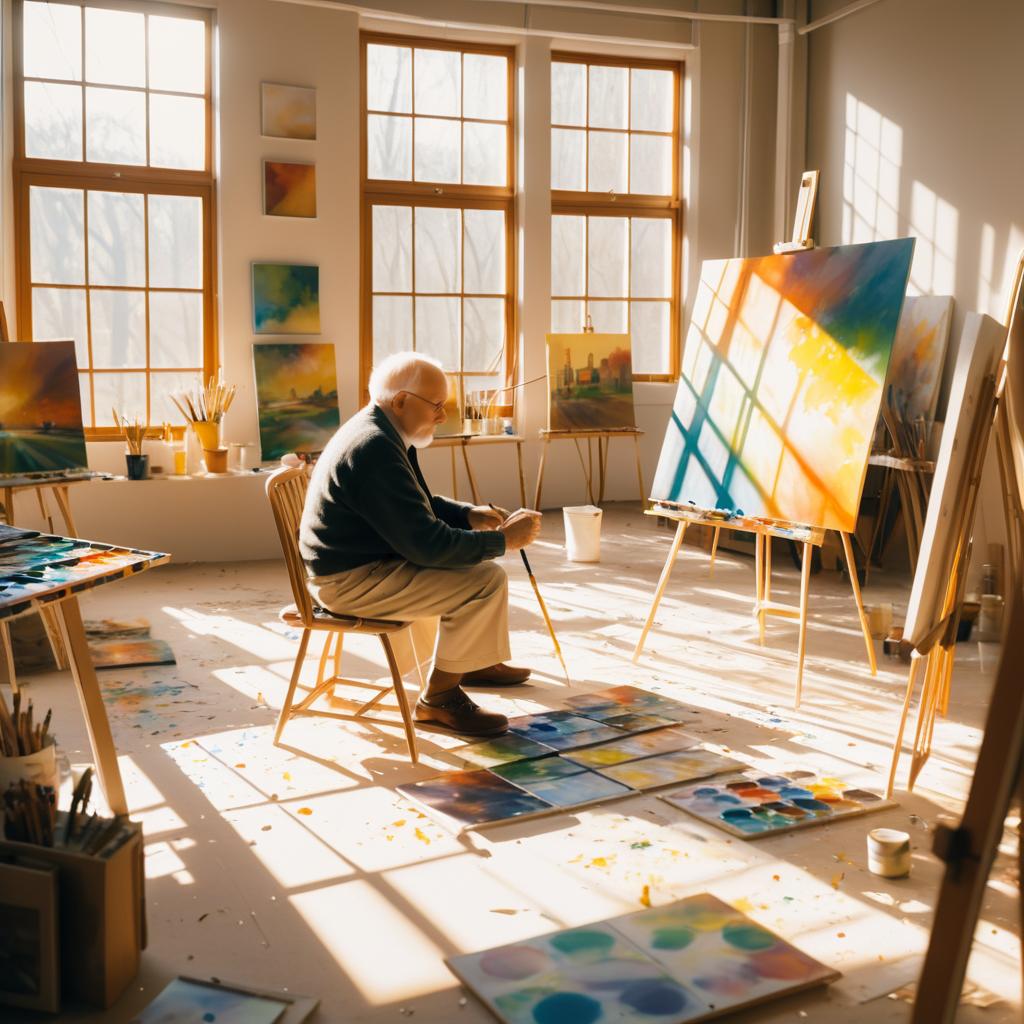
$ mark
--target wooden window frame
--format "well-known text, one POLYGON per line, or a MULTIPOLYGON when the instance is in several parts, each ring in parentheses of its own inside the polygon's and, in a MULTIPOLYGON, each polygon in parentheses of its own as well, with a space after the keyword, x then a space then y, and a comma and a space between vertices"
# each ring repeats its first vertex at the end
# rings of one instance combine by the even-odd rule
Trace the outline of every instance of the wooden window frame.
MULTIPOLYGON (((23 34, 23 0, 14 0, 12 21, 14 158, 12 162, 17 322, 19 337, 33 339, 30 221, 29 200, 31 186, 157 195, 196 196, 203 202, 202 248, 203 264, 201 289, 151 288, 148 283, 148 229, 146 236, 146 284, 141 286, 93 286, 89 284, 45 286, 86 291, 89 328, 90 375, 108 372, 144 372, 148 386, 151 372, 188 372, 188 368, 150 368, 148 302, 146 318, 147 348, 146 367, 94 370, 91 364, 91 322, 88 299, 89 290, 172 291, 202 292, 203 298, 203 365, 201 371, 204 381, 218 372, 216 246, 216 193, 214 177, 212 79, 212 11, 205 8, 136 0, 46 0, 77 8, 89 7, 201 21, 204 25, 206 63, 203 98, 205 105, 205 167, 197 170, 92 162, 85 159, 86 123, 83 115, 83 160, 28 158, 25 154, 23 34)), ((199 94, 150 89, 148 83, 141 87, 108 87, 143 93, 147 98, 146 147, 148 161, 150 143, 148 97, 152 93, 195 97, 199 94)), ((122 436, 117 427, 85 427, 86 441, 117 440, 122 436)), ((91 83, 85 78, 84 58, 81 81, 56 83, 81 85, 84 115, 85 91, 89 84, 108 88, 106 83, 91 83)), ((162 436, 162 428, 152 425, 148 437, 162 436)))
MULTIPOLYGON (((361 201, 360 234, 360 329, 359 392, 362 403, 369 402, 368 383, 373 363, 372 207, 377 206, 430 206, 447 208, 499 210, 505 212, 505 333, 503 367, 497 371, 507 386, 513 382, 516 370, 517 338, 515 241, 516 229, 515 188, 515 90, 516 52, 514 47, 388 33, 364 32, 360 34, 360 179, 361 201), (502 186, 467 185, 447 182, 397 181, 368 178, 368 135, 367 46, 372 44, 501 56, 508 60, 506 140, 506 184, 502 186)), ((464 367, 449 374, 461 378, 483 376, 478 372, 465 373, 464 367)), ((413 127, 411 155, 413 174, 415 170, 415 131, 413 127)), ((464 320, 460 318, 460 361, 464 342, 464 320)), ((473 122, 480 120, 460 116, 439 119, 473 122)), ((450 297, 477 297, 460 292, 442 293, 450 297)), ((388 115, 413 119, 418 116, 412 112, 388 115)), ((414 96, 415 76, 413 59, 410 87, 414 96)), ((411 296, 417 295, 415 281, 411 296)))
MULTIPOLYGON (((671 195, 665 196, 551 189, 551 217, 559 215, 625 217, 663 217, 672 221, 671 267, 672 282, 669 317, 669 370, 662 374, 634 373, 633 380, 644 382, 674 382, 678 380, 681 364, 681 338, 680 323, 683 214, 680 194, 681 90, 684 65, 678 61, 615 57, 598 54, 552 51, 551 62, 636 69, 666 70, 673 73, 673 90, 671 195)), ((589 168, 589 134, 593 131, 625 132, 630 136, 634 134, 664 136, 668 134, 644 130, 591 128, 589 124, 589 72, 588 81, 586 122, 584 126, 549 123, 549 132, 559 128, 586 132, 585 167, 589 168)), ((552 301, 569 300, 617 301, 615 296, 552 296, 552 301)), ((666 300, 625 296, 628 323, 630 302, 661 301, 666 300)), ((631 253, 627 270, 631 281, 631 253)), ((627 158, 627 182, 629 169, 627 158)))

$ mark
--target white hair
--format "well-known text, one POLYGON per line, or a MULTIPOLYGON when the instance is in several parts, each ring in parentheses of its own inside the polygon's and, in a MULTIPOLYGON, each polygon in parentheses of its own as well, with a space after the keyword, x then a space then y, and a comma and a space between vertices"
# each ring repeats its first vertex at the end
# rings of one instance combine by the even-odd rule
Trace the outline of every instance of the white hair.
POLYGON ((374 366, 368 384, 368 389, 371 400, 378 405, 388 404, 400 391, 406 390, 416 392, 422 389, 424 378, 432 371, 444 372, 442 364, 432 357, 410 351, 391 354, 374 366))

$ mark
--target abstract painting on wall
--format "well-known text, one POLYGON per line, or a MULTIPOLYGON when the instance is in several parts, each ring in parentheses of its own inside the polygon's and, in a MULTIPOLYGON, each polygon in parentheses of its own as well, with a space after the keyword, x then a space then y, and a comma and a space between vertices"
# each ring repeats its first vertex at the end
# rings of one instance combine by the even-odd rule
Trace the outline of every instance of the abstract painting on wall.
POLYGON ((580 334, 547 334, 549 398, 548 428, 555 431, 628 429, 635 427, 633 400, 630 336, 622 334, 578 333, 580 334))
POLYGON ((253 347, 261 455, 263 461, 273 461, 290 452, 306 454, 321 452, 340 425, 334 345, 327 343, 300 343, 296 344, 260 344, 253 347))
POLYGON ((952 312, 953 300, 952 296, 908 296, 905 301, 893 347, 888 382, 904 419, 914 420, 920 417, 928 421, 934 420, 945 360, 952 312))
POLYGON ((631 1024, 647 1021, 685 1024, 831 981, 840 976, 711 894, 700 894, 671 905, 529 939, 477 953, 451 957, 447 962, 454 974, 506 1024, 567 1024, 571 1022, 631 1024))
POLYGON ((316 140, 316 89, 263 82, 261 86, 262 107, 261 114, 261 127, 263 136, 312 140, 316 140))
POLYGON ((854 530, 872 440, 906 288, 915 240, 901 239, 762 257, 705 261, 683 354, 682 372, 652 491, 653 499, 708 509, 741 510, 747 515, 849 532, 854 530))
POLYGON ((312 164, 290 163, 266 160, 264 164, 264 213, 268 215, 304 218, 313 218, 317 216, 316 193, 316 167, 312 164))
POLYGON ((319 291, 319 270, 318 266, 288 264, 254 263, 252 269, 254 331, 258 334, 320 334, 319 291))
POLYGON ((73 340, 49 342, 0 344, 0 477, 28 474, 62 473, 69 470, 84 469, 87 465, 78 371, 73 340))
POLYGON ((831 777, 819 777, 812 771, 799 771, 773 776, 751 770, 741 774, 689 787, 663 796, 668 803, 734 835, 747 839, 858 815, 893 806, 893 802, 885 800, 876 794, 831 777))

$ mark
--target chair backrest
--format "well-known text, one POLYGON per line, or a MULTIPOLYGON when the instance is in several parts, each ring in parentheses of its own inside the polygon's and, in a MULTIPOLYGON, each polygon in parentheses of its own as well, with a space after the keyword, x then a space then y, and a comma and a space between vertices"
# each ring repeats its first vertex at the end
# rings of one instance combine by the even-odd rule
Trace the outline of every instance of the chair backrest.
POLYGON ((266 491, 277 527, 292 590, 293 599, 304 625, 310 625, 313 619, 313 603, 306 586, 307 573, 298 547, 299 528, 309 481, 309 472, 306 466, 294 467, 282 467, 271 474, 266 483, 266 491))

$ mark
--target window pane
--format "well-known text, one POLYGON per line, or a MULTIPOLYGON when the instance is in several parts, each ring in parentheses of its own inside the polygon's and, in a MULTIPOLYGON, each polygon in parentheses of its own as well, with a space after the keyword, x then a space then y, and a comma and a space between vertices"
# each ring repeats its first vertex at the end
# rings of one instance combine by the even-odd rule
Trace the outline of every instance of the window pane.
POLYGON ((145 291, 113 291, 90 289, 90 319, 92 331, 93 368, 114 369, 138 367, 144 369, 146 362, 145 291))
POLYGON ((601 333, 627 333, 627 302, 589 301, 588 308, 595 331, 601 333))
POLYGON ((151 15, 149 19, 149 88, 201 94, 205 92, 205 41, 206 25, 200 20, 151 15))
POLYGON ((32 336, 35 341, 71 339, 75 341, 76 357, 79 368, 89 368, 88 348, 88 327, 86 309, 86 297, 84 289, 72 289, 32 288, 32 336))
POLYGON ((506 121, 508 116, 507 80, 508 76, 508 60, 503 56, 467 53, 463 57, 464 91, 464 117, 479 118, 506 121))
POLYGON ((666 218, 632 218, 631 223, 631 296, 660 298, 671 296, 672 238, 672 221, 666 218))
POLYGON ((460 173, 460 122, 426 118, 416 118, 415 129, 415 176, 417 181, 458 182, 460 173))
POLYGON ((150 373, 150 422, 155 425, 164 423, 181 424, 185 422, 181 413, 170 399, 172 393, 192 389, 197 383, 197 376, 195 372, 171 372, 162 371, 150 373))
POLYGON ((438 359, 447 370, 459 369, 460 327, 460 299, 445 297, 421 297, 417 296, 415 300, 416 350, 438 359))
POLYGON ((86 88, 86 158, 90 161, 111 163, 144 164, 146 159, 145 114, 146 95, 142 92, 93 88, 86 88))
POLYGON ((500 367, 504 348, 505 300, 490 298, 469 298, 464 300, 463 308, 464 324, 464 366, 467 371, 494 371, 500 367))
POLYGON ((150 164, 154 166, 201 170, 205 167, 205 100, 196 98, 150 94, 150 164))
POLYGON ((463 212, 464 234, 464 270, 465 278, 463 290, 468 293, 503 294, 506 289, 505 254, 505 214, 501 211, 468 209, 463 212))
POLYGON ((90 191, 88 195, 89 235, 89 275, 91 284, 116 285, 145 285, 144 197, 140 194, 90 191))
POLYGON ((413 349, 412 297, 380 296, 373 296, 373 358, 376 363, 390 354, 413 349))
POLYGON ((627 296, 628 243, 628 222, 626 218, 601 217, 590 217, 588 224, 589 233, 588 246, 588 294, 594 296, 627 296))
POLYGON ((82 160, 82 120, 81 87, 38 82, 26 82, 24 88, 25 156, 32 158, 82 160))
POLYGON ((195 292, 151 292, 149 296, 150 328, 150 365, 156 367, 201 367, 203 363, 203 295, 195 292))
POLYGON ((119 413, 131 419, 137 416, 143 419, 147 417, 146 400, 146 376, 144 372, 133 373, 102 373, 92 374, 96 417, 93 426, 115 426, 112 409, 116 407, 119 413))
POLYGON ((416 48, 414 60, 414 87, 415 113, 451 116, 459 116, 461 112, 461 54, 456 51, 422 49, 416 48))
POLYGON ((589 161, 588 190, 595 192, 606 192, 610 190, 623 194, 627 192, 627 134, 615 132, 589 132, 589 161))
POLYGON ((562 300, 552 302, 552 333, 576 333, 581 331, 585 321, 584 302, 579 300, 570 301, 562 300))
POLYGON ((552 129, 552 156, 551 185, 552 189, 583 191, 586 187, 585 171, 586 147, 586 133, 583 131, 552 129))
POLYGON ((570 63, 551 63, 551 124, 584 126, 586 109, 586 65, 570 63))
POLYGON ((367 105, 370 110, 411 113, 411 80, 412 48, 374 44, 368 44, 366 53, 367 95, 367 105))
POLYGON ((143 14, 93 8, 85 8, 86 53, 86 78, 89 82, 145 87, 145 51, 144 18, 143 14))
POLYGON ((630 127, 634 130, 645 130, 669 132, 673 131, 674 95, 674 74, 669 70, 631 69, 630 105, 631 113, 630 127))
POLYGON ((373 291, 396 292, 412 292, 411 240, 412 236, 412 211, 410 207, 390 206, 374 206, 372 213, 372 246, 373 256, 372 287, 373 291))
POLYGON ((203 263, 202 240, 202 201, 199 197, 150 195, 148 200, 150 287, 202 288, 203 263))
POLYGON ((461 290, 461 250, 460 211, 456 209, 417 207, 415 215, 415 240, 414 247, 415 269, 415 286, 417 292, 457 292, 461 290))
POLYGON ((31 277, 33 282, 61 284, 85 284, 84 208, 83 191, 78 189, 45 188, 33 186, 30 190, 30 221, 31 277))
POLYGON ((507 183, 507 159, 506 152, 507 130, 505 125, 497 125, 465 122, 463 126, 463 182, 467 184, 502 186, 507 183))
POLYGON ((553 216, 552 224, 552 295, 583 295, 585 290, 584 277, 585 227, 587 221, 581 216, 553 216))
POLYGON ((672 169, 672 142, 670 137, 632 134, 630 138, 630 173, 629 192, 635 194, 670 195, 672 191, 671 173, 672 169))
POLYGON ((628 93, 628 69, 620 67, 592 66, 589 69, 589 126, 595 127, 624 129, 628 127, 627 97, 628 93))
POLYGON ((670 306, 668 302, 631 303, 630 318, 633 369, 633 373, 666 374, 670 372, 670 306))
POLYGON ((412 123, 410 118, 379 115, 367 115, 368 177, 372 179, 411 180, 412 123))
POLYGON ((26 2, 23 8, 23 70, 26 77, 72 80, 81 80, 81 12, 79 8, 52 3, 26 2))

